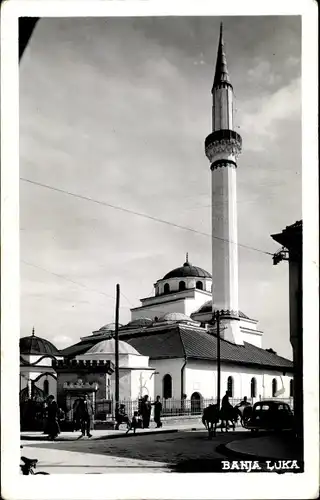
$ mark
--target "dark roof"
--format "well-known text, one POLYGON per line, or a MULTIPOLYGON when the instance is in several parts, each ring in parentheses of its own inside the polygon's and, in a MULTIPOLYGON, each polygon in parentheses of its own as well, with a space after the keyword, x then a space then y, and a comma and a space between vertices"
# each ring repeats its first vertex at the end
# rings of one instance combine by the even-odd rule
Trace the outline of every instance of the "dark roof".
POLYGON ((45 339, 38 337, 33 334, 27 337, 20 338, 19 344, 20 350, 20 354, 30 355, 31 354, 49 354, 54 356, 61 355, 58 349, 49 341, 45 339))
MULTIPOLYGON (((174 358, 185 358, 212 361, 216 361, 217 357, 217 340, 216 336, 199 327, 189 327, 181 325, 171 325, 158 330, 150 329, 148 333, 144 330, 134 332, 130 333, 122 332, 121 339, 128 343, 140 353, 153 359, 174 358)), ((242 345, 237 345, 221 339, 221 358, 222 362, 246 365, 257 365, 274 369, 288 370, 292 371, 293 367, 292 361, 246 342, 242 345)), ((69 357, 74 357, 87 351, 102 339, 95 339, 82 341, 61 351, 60 354, 69 357)))
POLYGON ((199 267, 193 265, 187 261, 183 264, 183 266, 176 268, 171 271, 164 276, 163 279, 166 279, 178 277, 195 277, 208 278, 212 278, 211 274, 205 270, 199 267))
MULTIPOLYGON (((139 351, 143 355, 148 356, 153 359, 186 357, 192 359, 210 360, 215 361, 217 358, 217 337, 202 329, 198 328, 191 328, 181 325, 176 325, 169 328, 156 332, 145 333, 140 336, 135 335, 133 338, 127 338, 126 341, 139 351)), ((237 345, 221 339, 221 360, 224 362, 249 365, 258 365, 275 369, 287 369, 292 370, 293 366, 291 361, 246 342, 242 345, 237 345)))
POLYGON ((303 225, 302 220, 300 220, 282 230, 281 233, 271 235, 272 238, 278 243, 289 250, 291 254, 296 252, 300 254, 302 253, 302 237, 303 225))
MULTIPOLYGON (((191 317, 199 313, 208 313, 212 312, 212 300, 208 300, 210 301, 205 302, 198 310, 191 314, 191 317)), ((251 319, 241 311, 239 311, 239 317, 245 319, 251 319)))
POLYGON ((230 80, 227 65, 226 55, 224 49, 223 30, 223 26, 221 22, 220 29, 220 35, 218 49, 216 65, 214 81, 213 87, 217 86, 221 83, 226 83, 230 84, 230 80))

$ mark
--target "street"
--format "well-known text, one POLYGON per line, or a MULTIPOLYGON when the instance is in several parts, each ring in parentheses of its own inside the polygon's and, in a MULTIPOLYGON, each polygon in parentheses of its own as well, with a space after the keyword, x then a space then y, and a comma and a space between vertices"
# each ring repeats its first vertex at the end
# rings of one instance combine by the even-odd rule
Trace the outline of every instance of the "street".
POLYGON ((241 430, 225 433, 217 432, 217 436, 209 441, 207 432, 200 430, 194 431, 183 431, 168 433, 118 437, 114 439, 100 439, 92 440, 85 438, 78 440, 30 443, 24 445, 24 455, 39 459, 38 470, 46 471, 50 473, 85 473, 146 472, 189 472, 220 471, 221 465, 220 461, 227 458, 218 447, 231 441, 251 438, 251 433, 241 430))

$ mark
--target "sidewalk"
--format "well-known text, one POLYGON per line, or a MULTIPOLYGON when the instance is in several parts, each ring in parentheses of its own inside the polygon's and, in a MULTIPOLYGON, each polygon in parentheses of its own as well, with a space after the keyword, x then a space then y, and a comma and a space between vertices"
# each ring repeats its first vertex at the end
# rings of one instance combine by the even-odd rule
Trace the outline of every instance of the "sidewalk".
POLYGON ((302 460, 301 443, 299 447, 298 441, 286 434, 280 435, 271 434, 264 436, 251 438, 239 441, 233 441, 225 445, 224 448, 225 452, 233 456, 236 456, 240 458, 244 458, 260 460, 302 460))
POLYGON ((128 473, 132 472, 137 473, 159 473, 170 472, 167 463, 126 458, 115 456, 110 456, 89 453, 69 451, 45 448, 37 448, 24 446, 21 452, 21 456, 26 456, 29 458, 37 458, 38 462, 35 472, 45 472, 51 474, 87 474, 122 473, 128 473))
MULTIPOLYGON (((171 433, 180 431, 203 430, 205 429, 200 419, 194 420, 167 422, 163 422, 163 428, 150 427, 149 429, 137 429, 135 436, 152 434, 171 433)), ((91 440, 113 439, 134 436, 133 431, 126 434, 126 426, 122 425, 119 430, 93 430, 91 440)), ((41 432, 27 432, 20 432, 20 436, 22 444, 26 442, 35 442, 33 441, 49 442, 48 437, 41 432)), ((74 432, 62 432, 55 441, 73 441, 78 440, 81 434, 79 430, 74 432)), ((81 438, 85 440, 89 438, 81 438)))

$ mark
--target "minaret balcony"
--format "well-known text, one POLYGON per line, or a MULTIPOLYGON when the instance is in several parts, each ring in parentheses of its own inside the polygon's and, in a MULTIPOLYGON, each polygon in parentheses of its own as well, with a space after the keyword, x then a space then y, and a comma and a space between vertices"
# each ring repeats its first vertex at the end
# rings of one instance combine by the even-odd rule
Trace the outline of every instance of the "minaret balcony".
POLYGON ((225 130, 224 129, 215 131, 208 135, 205 141, 205 152, 208 159, 213 162, 217 154, 225 154, 228 156, 233 155, 236 159, 241 152, 242 146, 242 139, 240 135, 236 132, 232 130, 225 130))

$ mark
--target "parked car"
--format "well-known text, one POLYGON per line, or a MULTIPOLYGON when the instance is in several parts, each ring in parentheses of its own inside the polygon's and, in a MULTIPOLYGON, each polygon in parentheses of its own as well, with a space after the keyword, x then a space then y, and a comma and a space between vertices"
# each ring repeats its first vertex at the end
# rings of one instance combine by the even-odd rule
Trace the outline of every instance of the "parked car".
POLYGON ((272 430, 276 431, 285 430, 290 430, 293 428, 294 420, 293 412, 288 404, 278 400, 265 400, 254 403, 251 416, 245 424, 245 427, 253 431, 264 430, 272 430))

